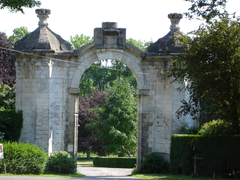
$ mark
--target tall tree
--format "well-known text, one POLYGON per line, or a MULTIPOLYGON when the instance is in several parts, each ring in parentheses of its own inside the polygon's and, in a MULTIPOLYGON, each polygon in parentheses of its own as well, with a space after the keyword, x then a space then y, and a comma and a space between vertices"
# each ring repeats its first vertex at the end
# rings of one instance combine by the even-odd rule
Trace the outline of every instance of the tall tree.
POLYGON ((28 34, 30 33, 27 28, 28 27, 22 26, 20 28, 16 28, 13 30, 13 34, 8 38, 13 42, 17 42, 16 41, 22 38, 28 34))
POLYGON ((15 64, 16 59, 15 58, 11 53, 9 49, 13 46, 13 44, 7 37, 5 33, 0 32, 0 83, 3 82, 3 83, 9 85, 11 88, 15 83, 16 79, 16 75, 14 74, 16 73, 15 64))
POLYGON ((232 130, 234 134, 240 134, 239 120, 240 118, 240 40, 239 36, 240 32, 240 26, 238 21, 229 18, 227 14, 224 13, 225 17, 201 27, 197 31, 193 32, 193 38, 183 37, 180 40, 182 41, 185 51, 181 54, 173 61, 173 65, 169 72, 169 75, 173 76, 175 81, 183 82, 184 80, 190 82, 186 87, 190 94, 190 102, 183 101, 183 105, 178 112, 180 114, 192 113, 193 114, 199 112, 199 104, 207 101, 206 106, 202 106, 201 110, 206 112, 212 114, 217 112, 225 121, 232 123, 232 130))
POLYGON ((92 90, 92 94, 85 95, 85 96, 80 98, 79 103, 79 112, 78 117, 79 115, 79 119, 78 136, 78 151, 81 152, 91 152, 89 151, 96 152, 100 154, 101 154, 102 150, 101 145, 101 140, 96 140, 95 136, 98 132, 94 129, 91 130, 85 127, 91 122, 87 119, 91 118, 96 120, 97 118, 96 114, 90 110, 92 109, 96 109, 100 108, 101 105, 106 104, 105 96, 106 92, 102 91, 98 91, 92 90))
POLYGON ((91 129, 95 129, 98 133, 94 136, 98 139, 101 140, 103 148, 107 154, 117 154, 122 157, 128 151, 135 152, 137 147, 137 97, 133 95, 135 94, 135 90, 128 82, 121 78, 116 80, 115 80, 114 84, 112 88, 108 90, 108 93, 106 98, 107 104, 102 105, 100 109, 95 109, 94 112, 98 115, 98 119, 90 119, 91 123, 87 126, 91 129))
POLYGON ((9 9, 10 12, 16 12, 20 11, 20 12, 24 13, 23 9, 21 8, 25 7, 28 8, 32 8, 36 6, 40 6, 41 4, 41 2, 37 0, 19 0, 21 1, 15 0, 1 0, 0 3, 0 8, 2 9, 6 8, 9 9))

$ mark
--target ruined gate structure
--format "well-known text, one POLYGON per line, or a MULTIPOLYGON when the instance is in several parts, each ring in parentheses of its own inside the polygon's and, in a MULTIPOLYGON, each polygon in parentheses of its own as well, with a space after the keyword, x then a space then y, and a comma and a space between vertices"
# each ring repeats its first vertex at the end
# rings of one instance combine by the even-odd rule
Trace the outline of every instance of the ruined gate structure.
POLYGON ((96 61, 106 59, 111 59, 122 62, 132 70, 136 77, 138 85, 138 121, 137 166, 139 168, 144 156, 152 152, 160 153, 166 162, 169 162, 170 144, 171 134, 176 133, 184 122, 193 123, 190 119, 177 119, 175 115, 176 110, 180 107, 180 100, 185 97, 185 92, 180 93, 175 90, 180 84, 171 84, 171 78, 163 78, 164 70, 171 66, 171 59, 175 57, 180 48, 173 38, 173 36, 177 36, 179 31, 179 22, 182 17, 182 14, 169 14, 168 16, 172 23, 170 27, 170 32, 165 36, 149 46, 147 52, 142 52, 137 48, 130 44, 126 43, 126 28, 117 28, 117 23, 111 22, 102 23, 102 28, 94 28, 94 42, 76 50, 71 50, 70 44, 48 28, 47 18, 51 11, 47 9, 36 9, 39 19, 38 28, 34 31, 15 43, 16 71, 16 110, 23 110, 23 116, 24 120, 21 135, 19 141, 32 143, 42 147, 45 151, 49 153, 62 150, 67 151, 76 157, 77 149, 78 108, 79 88, 80 79, 85 70, 96 61))

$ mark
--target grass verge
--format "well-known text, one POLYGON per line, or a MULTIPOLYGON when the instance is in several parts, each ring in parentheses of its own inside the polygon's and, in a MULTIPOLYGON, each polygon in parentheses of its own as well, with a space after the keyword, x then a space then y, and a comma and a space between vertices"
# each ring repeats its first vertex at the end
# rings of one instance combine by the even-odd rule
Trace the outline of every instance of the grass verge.
POLYGON ((79 159, 81 160, 77 160, 77 165, 89 166, 93 166, 93 160, 91 159, 79 159))
MULTIPOLYGON (((195 179, 200 180, 213 180, 213 178, 205 177, 193 178, 189 176, 176 175, 170 174, 136 174, 132 175, 132 176, 142 179, 157 179, 174 180, 197 180, 195 179)), ((230 180, 232 179, 218 178, 216 179, 219 180, 230 180)))
POLYGON ((34 177, 70 177, 68 178, 73 177, 84 177, 84 175, 80 174, 76 173, 78 174, 38 174, 40 175, 32 174, 20 174, 22 175, 16 174, 12 174, 6 173, 8 174, 0 174, 0 176, 19 176, 34 177))

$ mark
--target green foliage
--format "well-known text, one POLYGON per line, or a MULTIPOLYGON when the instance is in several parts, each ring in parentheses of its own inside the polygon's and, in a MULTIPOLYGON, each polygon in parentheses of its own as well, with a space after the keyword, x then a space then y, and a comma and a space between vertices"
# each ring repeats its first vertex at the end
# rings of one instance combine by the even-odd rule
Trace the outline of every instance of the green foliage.
POLYGON ((11 89, 11 87, 5 84, 4 85, 1 81, 0 86, 0 111, 9 110, 14 110, 15 108, 15 84, 11 89))
POLYGON ((195 154, 194 147, 196 146, 195 143, 195 139, 196 135, 177 135, 173 134, 171 138, 170 157, 170 171, 177 174, 182 173, 183 175, 187 175, 192 173, 193 171, 193 162, 192 158, 193 158, 195 154))
POLYGON ((152 153, 147 155, 144 157, 144 160, 141 164, 141 168, 140 168, 141 173, 153 173, 158 174, 164 172, 164 163, 163 158, 156 153, 152 153))
POLYGON ((5 8, 9 9, 10 12, 17 12, 19 11, 23 13, 25 12, 23 10, 22 7, 32 8, 36 6, 40 6, 41 4, 41 2, 37 0, 23 0, 19 1, 15 0, 1 0, 0 3, 0 9, 4 9, 5 8))
POLYGON ((47 155, 42 148, 36 146, 28 143, 24 143, 10 142, 6 142, 8 143, 3 143, 4 153, 4 159, 0 161, 0 173, 5 173, 4 166, 6 166, 6 169, 7 173, 18 174, 38 174, 43 173, 46 163, 47 159, 47 155))
POLYGON ((213 19, 217 17, 222 17, 224 11, 226 6, 227 0, 184 0, 192 3, 191 7, 188 10, 190 11, 185 13, 185 15, 191 19, 195 16, 203 18, 206 22, 209 22, 213 19))
POLYGON ((21 134, 21 130, 23 125, 23 115, 22 111, 15 112, 14 110, 8 110, 4 111, 0 111, 0 132, 4 132, 4 139, 7 140, 14 141, 18 141, 19 138, 21 134))
MULTIPOLYGON (((231 20, 226 13, 225 17, 201 27, 197 31, 193 32, 194 38, 180 38, 181 43, 182 42, 185 49, 173 62, 172 68, 168 71, 170 76, 174 76, 173 81, 178 81, 183 84, 184 80, 189 82, 186 88, 189 92, 190 96, 190 102, 183 101, 183 106, 178 110, 178 115, 185 115, 189 113, 192 115, 199 113, 200 110, 209 114, 218 114, 224 121, 232 123, 232 130, 234 134, 240 134, 239 120, 240 116, 240 75, 239 71, 240 63, 240 38, 238 38, 240 31, 239 23, 235 20, 231 20), (198 105, 207 100, 208 102, 204 107, 203 105, 200 109, 198 105)), ((178 90, 182 90, 185 88, 181 88, 178 90)))
POLYGON ((85 95, 91 94, 91 90, 94 89, 100 91, 105 90, 108 86, 112 87, 113 83, 116 79, 123 78, 126 80, 133 86, 137 89, 137 83, 136 79, 134 75, 128 67, 120 62, 112 60, 100 60, 100 61, 93 64, 86 70, 82 76, 79 86, 81 91, 80 92, 80 96, 82 97, 85 95))
POLYGON ((94 166, 99 167, 105 167, 122 168, 133 168, 135 166, 136 162, 136 157, 123 157, 119 158, 118 156, 118 158, 106 157, 95 157, 94 156, 93 161, 94 166))
POLYGON ((15 28, 13 31, 13 35, 8 38, 13 42, 17 42, 16 41, 22 38, 28 34, 30 33, 27 28, 28 27, 22 26, 19 28, 15 28))
POLYGON ((78 49, 92 42, 93 42, 93 37, 82 35, 84 34, 78 35, 78 34, 74 36, 75 37, 70 36, 70 40, 69 42, 71 45, 72 49, 78 49))
POLYGON ((117 155, 122 156, 127 152, 125 151, 135 152, 137 147, 137 102, 137 98, 135 95, 135 90, 128 82, 121 78, 113 82, 112 89, 108 90, 108 93, 106 99, 108 103, 103 105, 98 109, 93 110, 98 116, 98 120, 90 119, 91 123, 87 127, 91 129, 94 129, 99 133, 94 136, 102 142, 102 146, 106 153, 119 154, 117 155))
POLYGON ((2 142, 4 137, 4 133, 2 132, 0 132, 0 142, 2 142))
POLYGON ((183 134, 197 134, 199 130, 199 127, 195 126, 191 127, 187 126, 189 125, 185 123, 186 124, 183 124, 180 130, 180 133, 183 134))
POLYGON ((189 135, 172 135, 171 142, 170 156, 170 160, 171 164, 170 165, 172 173, 182 173, 185 175, 190 175, 193 171, 193 157, 196 155, 202 159, 197 161, 197 173, 201 175, 212 175, 212 172, 216 172, 216 176, 227 176, 235 171, 236 172, 240 170, 240 166, 238 162, 240 161, 240 153, 239 155, 240 148, 239 139, 240 141, 240 136, 211 136, 189 135))
POLYGON ((54 173, 67 174, 75 174, 77 171, 77 164, 73 157, 67 152, 65 151, 61 151, 57 152, 52 152, 49 157, 49 161, 48 163, 50 172, 54 173))
POLYGON ((207 122, 203 124, 198 132, 199 135, 232 135, 233 131, 232 133, 231 127, 231 123, 225 122, 224 120, 218 119, 220 120, 213 120, 209 122, 207 122))
POLYGON ((127 41, 126 42, 133 45, 142 51, 146 52, 144 51, 146 51, 148 46, 153 42, 151 41, 145 41, 137 40, 130 38, 125 40, 127 41))

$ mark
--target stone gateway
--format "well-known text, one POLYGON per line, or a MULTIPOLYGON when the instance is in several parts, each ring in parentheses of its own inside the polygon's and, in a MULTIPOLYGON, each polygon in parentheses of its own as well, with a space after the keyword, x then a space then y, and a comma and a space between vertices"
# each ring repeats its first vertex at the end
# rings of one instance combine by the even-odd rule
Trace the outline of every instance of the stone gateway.
POLYGON ((15 43, 16 71, 16 110, 23 110, 23 127, 19 141, 32 143, 42 147, 45 151, 49 153, 62 150, 67 151, 76 157, 77 151, 78 108, 79 98, 79 83, 82 75, 87 68, 96 61, 107 59, 112 59, 121 62, 130 68, 135 75, 138 85, 138 121, 137 166, 139 168, 144 156, 152 152, 160 153, 166 162, 169 162, 170 144, 170 138, 173 133, 177 133, 179 129, 186 120, 176 118, 175 113, 181 104, 179 101, 185 98, 185 92, 179 93, 176 89, 180 84, 171 84, 171 78, 163 78, 164 70, 171 66, 171 59, 175 57, 180 49, 173 36, 179 36, 179 21, 183 16, 180 14, 169 14, 168 16, 172 23, 169 34, 149 46, 147 52, 142 52, 137 48, 130 44, 126 43, 126 28, 118 28, 117 23, 111 22, 106 22, 102 23, 102 28, 94 28, 94 41, 91 43, 77 50, 71 50, 70 44, 55 33, 48 26, 47 19, 51 11, 47 9, 36 9, 39 19, 39 27, 34 31, 15 43))

